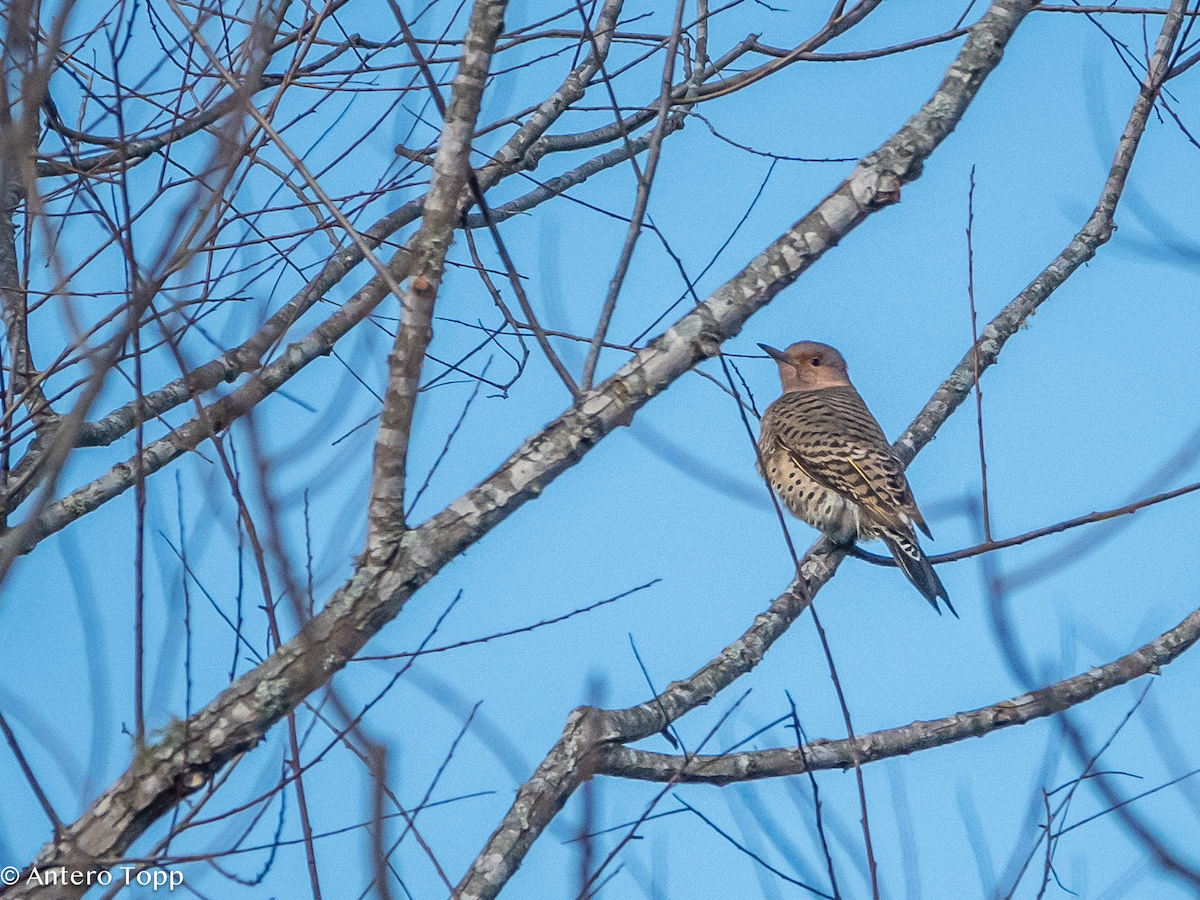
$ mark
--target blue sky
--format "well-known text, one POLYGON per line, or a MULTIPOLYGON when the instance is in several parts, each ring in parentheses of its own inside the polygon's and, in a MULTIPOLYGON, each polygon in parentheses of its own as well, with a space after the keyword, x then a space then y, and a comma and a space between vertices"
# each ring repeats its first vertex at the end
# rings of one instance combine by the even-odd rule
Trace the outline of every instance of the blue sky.
MULTIPOLYGON (((432 644, 471 639, 554 617, 660 578, 655 586, 559 625, 420 659, 365 719, 367 733, 389 743, 397 796, 417 804, 474 704, 480 709, 433 792, 433 800, 490 792, 423 812, 419 823, 454 882, 595 682, 606 706, 629 706, 650 696, 632 645, 657 689, 696 670, 740 634, 789 582, 791 564, 734 403, 710 381, 691 373, 425 586, 365 652, 413 650, 461 590, 432 644)), ((854 382, 890 438, 898 436, 970 346, 965 235, 969 173, 975 167, 974 286, 982 326, 1066 245, 1094 205, 1137 86, 1104 36, 1081 15, 1036 13, 1025 22, 962 122, 895 206, 872 216, 724 346, 728 353, 760 357, 755 344, 819 339, 841 349, 854 382)), ((983 379, 992 532, 1006 537, 1197 480, 1195 453, 1155 483, 1156 469, 1197 442, 1198 346, 1194 149, 1170 120, 1151 118, 1111 242, 1040 309, 983 379)), ((1175 625, 1196 606, 1195 495, 1108 524, 1098 545, 1070 551, 1087 528, 938 569, 962 618, 938 617, 898 573, 848 559, 817 602, 858 733, 981 707, 1114 659, 1175 625), (1073 558, 1007 596, 1007 616, 1034 680, 1024 684, 1005 662, 990 619, 985 577, 1018 574, 1066 551, 1073 558)), ((129 764, 133 499, 127 496, 82 519, 17 564, 0 599, 0 703, 60 815, 70 820, 129 764)), ((993 896, 1036 836, 1042 795, 1081 772, 1055 718, 865 768, 864 774, 883 897, 993 896)), ((303 491, 308 488, 317 604, 347 577, 363 541, 373 425, 331 444, 379 408, 349 372, 381 391, 390 337, 363 327, 333 357, 312 365, 285 389, 313 409, 274 396, 255 417, 284 511, 292 573, 304 577, 303 491)), ((858 158, 882 142, 932 93, 961 42, 953 42, 868 62, 803 64, 697 110, 738 143, 782 155, 858 158)), ((666 143, 649 215, 692 275, 705 267, 750 205, 772 163, 723 143, 696 119, 666 143)), ((623 223, 561 199, 501 227, 545 327, 589 334, 625 236, 623 223)), ((787 712, 790 692, 809 737, 843 738, 846 729, 810 619, 804 617, 741 682, 676 726, 693 749, 749 689, 705 749, 724 749, 787 712)), ((650 897, 800 895, 686 811, 643 825, 605 894, 650 897)), ((504 399, 482 390, 412 518, 423 520, 480 480, 571 399, 532 343, 529 368, 504 399)), ((783 872, 824 885, 806 778, 724 788, 686 787, 676 793, 783 872)), ((1098 765, 1126 796, 1195 769, 1197 659, 1189 653, 1166 669, 1098 765)), ((166 538, 178 543, 176 475, 164 471, 151 480, 147 533, 150 726, 184 714, 181 571, 166 538)), ((980 541, 978 438, 972 402, 950 419, 908 472, 940 553, 980 541)), ((1192 896, 1179 882, 1151 872, 1145 852, 1110 815, 1062 837, 1056 869, 1064 887, 1085 898, 1192 896)), ((234 508, 210 452, 176 462, 190 559, 204 588, 228 612, 239 587, 234 508)), ((837 185, 853 163, 802 163, 778 161, 752 214, 696 288, 706 296, 837 185)), ((675 265, 651 234, 643 235, 611 329, 613 341, 630 341, 684 290, 675 265)), ((575 894, 575 796, 506 890, 535 899, 575 894)), ((867 896, 854 774, 817 775, 844 895, 867 896)), ((307 782, 316 831, 339 829, 369 816, 364 769, 338 748, 307 782)), ((0 753, 0 865, 25 865, 50 833, 10 754, 0 753)), ((192 709, 228 684, 233 638, 192 582, 192 709)), ((830 50, 866 49, 949 28, 959 9, 896 0, 830 50)), ((828 12, 800 4, 785 13, 750 4, 720 19, 709 46, 722 49, 753 31, 780 47, 800 41, 828 12)), ((1194 867, 1200 787, 1188 780, 1133 807, 1194 867)), ((409 463, 419 486, 472 389, 462 382, 423 393, 409 463)), ((206 896, 296 896, 307 890, 301 846, 287 847, 260 888, 238 888, 193 865, 187 883, 206 896)), ((329 881, 326 897, 358 897, 370 866, 362 830, 320 840, 317 859, 350 871, 329 881)), ((474 273, 452 268, 440 293, 439 316, 495 326, 500 318, 474 273)), ((1104 695, 1069 715, 1094 750, 1116 729, 1146 685, 1140 682, 1104 695)), ((287 733, 279 726, 230 778, 229 806, 277 778, 287 733)), ((635 821, 661 786, 599 780, 598 828, 635 821)), ((629 168, 615 168, 571 192, 576 199, 628 215, 634 188, 629 168)), ((381 691, 399 662, 352 662, 334 681, 352 707, 381 691)), ((485 97, 485 122, 524 107, 566 63, 485 97)), ((410 103, 358 150, 384 170, 415 112, 410 103)), ((444 894, 424 855, 407 839, 398 864, 414 897, 444 894)), ((735 357, 761 411, 778 393, 777 369, 770 359, 735 357)), ((72 488, 133 452, 130 439, 107 457, 76 454, 62 482, 72 488)), ((430 353, 448 359, 476 343, 478 332, 441 320, 430 353)), ((227 847, 236 831, 216 824, 182 838, 179 853, 227 847)), ((273 311, 300 285, 296 277, 254 285, 251 300, 273 311)), ((264 646, 252 565, 243 557, 244 610, 264 646)), ((379 37, 393 27, 350 5, 343 27, 379 37)), ((1110 15, 1103 23, 1140 51, 1142 19, 1110 15)), ((622 103, 644 103, 651 74, 616 85, 622 103)), ((670 13, 641 4, 639 29, 666 29, 670 13)), ((1080 790, 1072 821, 1104 808, 1095 792, 1080 790)), ((1188 73, 1174 88, 1183 120, 1194 114, 1188 73)), ((752 746, 786 746, 795 736, 777 726, 752 746)), ((587 345, 554 344, 577 373, 587 345)), ((512 5, 509 26, 539 17, 534 4, 512 5)), ((260 852, 227 863, 246 875, 263 865, 260 852)), ((213 329, 216 340, 240 341, 233 318, 213 329)), ((264 843, 274 830, 277 803, 253 834, 264 843)), ((572 120, 571 130, 608 121, 604 110, 572 120)), ((304 246, 301 266, 319 259, 329 244, 304 246)), ((549 161, 533 175, 551 176, 576 162, 549 161)), ((247 435, 235 427, 234 441, 249 472, 247 435)), ((816 533, 789 520, 798 549, 816 533)), ((612 350, 601 358, 605 375, 627 358, 612 350)), ((291 796, 284 837, 299 836, 291 796)), ((329 121, 295 131, 314 142, 329 121)), ((494 206, 529 188, 502 186, 494 206)), ((369 186, 347 169, 330 178, 369 186)), ((450 259, 470 265, 461 239, 450 259)), ((1037 895, 1035 874, 1016 896, 1037 895)), ((317 728, 311 753, 329 739, 317 728)))

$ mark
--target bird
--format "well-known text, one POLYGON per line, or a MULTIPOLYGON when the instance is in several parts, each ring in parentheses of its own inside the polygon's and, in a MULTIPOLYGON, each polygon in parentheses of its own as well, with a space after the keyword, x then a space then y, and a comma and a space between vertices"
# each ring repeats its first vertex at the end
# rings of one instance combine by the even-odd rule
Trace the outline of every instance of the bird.
POLYGON ((920 546, 915 529, 933 537, 916 503, 900 460, 895 456, 880 426, 849 379, 846 361, 836 349, 823 343, 802 340, 781 351, 764 343, 758 345, 778 363, 783 395, 768 406, 762 418, 758 445, 759 471, 792 514, 817 529, 837 544, 853 546, 857 540, 882 539, 906 577, 940 613, 939 597, 957 619, 946 590, 920 546))

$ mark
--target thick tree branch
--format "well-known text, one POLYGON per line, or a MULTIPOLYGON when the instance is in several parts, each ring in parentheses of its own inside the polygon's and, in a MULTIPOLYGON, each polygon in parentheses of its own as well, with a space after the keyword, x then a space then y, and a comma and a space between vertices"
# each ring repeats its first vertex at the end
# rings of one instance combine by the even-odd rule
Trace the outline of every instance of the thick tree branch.
POLYGON ((18 403, 25 405, 39 432, 46 428, 53 430, 59 418, 46 399, 41 386, 42 375, 35 369, 29 344, 27 294, 21 280, 16 244, 17 229, 14 220, 26 189, 22 181, 23 157, 31 144, 30 133, 33 129, 24 117, 16 122, 0 120, 0 316, 5 328, 9 359, 8 406, 18 403))
POLYGON ((435 157, 431 187, 425 199, 422 225, 410 244, 414 260, 408 288, 402 293, 400 321, 392 353, 388 357, 389 377, 375 446, 369 507, 366 552, 369 557, 391 549, 404 529, 404 487, 409 440, 425 352, 433 336, 432 319, 447 254, 464 207, 472 142, 493 51, 501 29, 506 0, 479 0, 474 7, 467 29, 462 56, 435 157))
POLYGON ((989 734, 1000 729, 1023 724, 1069 709, 1104 692, 1149 674, 1159 674, 1160 668, 1174 661, 1200 639, 1200 608, 1169 631, 1119 659, 1038 690, 982 708, 931 721, 917 721, 905 726, 858 736, 856 740, 817 740, 799 747, 710 756, 683 757, 649 752, 611 743, 596 748, 595 771, 600 774, 662 782, 726 784, 828 769, 846 769, 854 766, 854 753, 864 763, 903 755, 989 734))

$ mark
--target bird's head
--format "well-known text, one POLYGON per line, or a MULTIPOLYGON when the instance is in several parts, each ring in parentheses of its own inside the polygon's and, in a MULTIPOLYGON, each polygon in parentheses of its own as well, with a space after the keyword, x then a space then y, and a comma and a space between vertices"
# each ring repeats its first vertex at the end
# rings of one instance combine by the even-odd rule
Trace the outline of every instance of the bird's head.
POLYGON ((815 390, 825 388, 850 385, 845 360, 837 350, 825 344, 808 341, 792 344, 785 352, 764 344, 758 345, 778 363, 784 393, 815 390))

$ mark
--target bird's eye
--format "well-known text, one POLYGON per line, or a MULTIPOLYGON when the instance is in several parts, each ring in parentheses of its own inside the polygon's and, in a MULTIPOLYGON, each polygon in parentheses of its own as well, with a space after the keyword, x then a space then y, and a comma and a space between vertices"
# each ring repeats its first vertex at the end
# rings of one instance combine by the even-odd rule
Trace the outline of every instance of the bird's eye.
POLYGON ((816 357, 812 358, 811 363, 814 366, 820 366, 820 362, 819 358, 816 357))

